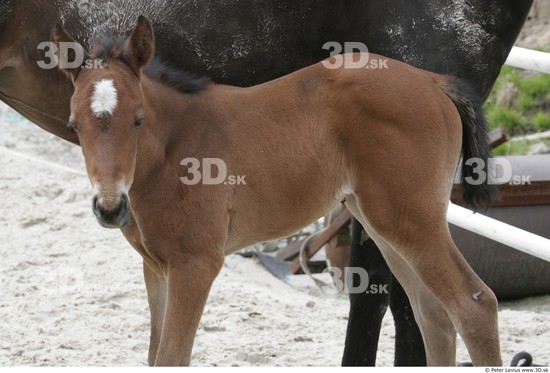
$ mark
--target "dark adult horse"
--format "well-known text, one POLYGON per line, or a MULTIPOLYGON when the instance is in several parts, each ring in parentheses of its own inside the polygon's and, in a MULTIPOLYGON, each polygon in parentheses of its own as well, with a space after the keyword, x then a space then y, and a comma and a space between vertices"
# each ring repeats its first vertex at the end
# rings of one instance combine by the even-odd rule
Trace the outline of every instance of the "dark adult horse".
MULTIPOLYGON (((44 50, 37 50, 38 43, 49 40, 50 30, 55 22, 61 21, 77 40, 86 45, 94 36, 109 30, 129 30, 137 16, 142 14, 151 19, 157 32, 157 52, 164 61, 196 74, 207 75, 217 82, 246 86, 270 80, 321 60, 329 53, 321 47, 328 41, 361 41, 373 51, 431 71, 455 75, 469 82, 480 95, 487 96, 527 16, 532 0, 367 0, 360 1, 304 0, 237 0, 221 2, 180 2, 169 7, 162 1, 123 0, 89 2, 72 0, 36 1, 0 0, 0 99, 8 104, 46 130, 77 145, 78 141, 73 131, 66 127, 72 85, 55 69, 46 72, 38 67, 35 61, 45 60, 44 50)), ((407 300, 398 284, 392 277, 378 250, 371 240, 362 240, 361 226, 354 221, 351 265, 368 268, 371 281, 378 283, 392 283, 390 307, 396 320, 396 365, 424 365, 425 361, 422 342, 407 300)), ((353 295, 351 299, 351 306, 343 365, 374 365, 381 321, 390 298, 385 295, 353 295)))

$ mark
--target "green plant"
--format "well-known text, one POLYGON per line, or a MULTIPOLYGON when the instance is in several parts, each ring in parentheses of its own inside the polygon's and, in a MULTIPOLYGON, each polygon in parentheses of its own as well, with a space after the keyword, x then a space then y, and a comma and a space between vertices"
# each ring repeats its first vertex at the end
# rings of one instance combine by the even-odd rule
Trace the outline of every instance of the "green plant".
POLYGON ((526 77, 520 80, 519 86, 521 91, 528 95, 535 97, 544 98, 550 98, 550 75, 546 74, 537 74, 530 76, 526 77))
POLYGON ((526 93, 521 93, 518 99, 519 109, 523 112, 529 111, 534 105, 535 107, 535 99, 530 95, 526 93))
MULTIPOLYGON (((490 128, 502 127, 510 136, 529 134, 533 132, 550 130, 550 74, 539 74, 507 66, 504 66, 484 107, 490 128)), ((514 152, 523 147, 515 145, 514 152)), ((499 148, 497 152, 504 152, 505 148, 499 148)), ((506 152, 512 151, 509 147, 506 152)))
POLYGON ((532 146, 541 142, 541 140, 518 140, 514 141, 510 141, 503 144, 493 149, 492 152, 493 156, 516 155, 524 155, 528 153, 532 146))
POLYGON ((550 115, 547 113, 542 111, 538 111, 532 118, 532 122, 536 130, 541 132, 544 131, 550 130, 550 115))
POLYGON ((495 107, 487 114, 487 118, 492 128, 499 127, 503 127, 505 131, 511 135, 517 135, 522 133, 526 122, 524 117, 518 112, 510 108, 500 107, 495 107))

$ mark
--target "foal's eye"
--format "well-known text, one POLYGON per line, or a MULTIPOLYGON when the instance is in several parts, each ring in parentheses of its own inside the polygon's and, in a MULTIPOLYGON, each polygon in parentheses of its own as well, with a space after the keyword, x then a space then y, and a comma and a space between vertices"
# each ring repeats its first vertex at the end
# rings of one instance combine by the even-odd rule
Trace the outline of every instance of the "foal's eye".
POLYGON ((78 127, 77 123, 73 121, 69 121, 68 123, 68 127, 74 130, 74 131, 78 131, 78 127))
POLYGON ((143 118, 138 118, 140 119, 136 119, 134 123, 134 126, 137 127, 141 126, 144 123, 145 119, 143 118))

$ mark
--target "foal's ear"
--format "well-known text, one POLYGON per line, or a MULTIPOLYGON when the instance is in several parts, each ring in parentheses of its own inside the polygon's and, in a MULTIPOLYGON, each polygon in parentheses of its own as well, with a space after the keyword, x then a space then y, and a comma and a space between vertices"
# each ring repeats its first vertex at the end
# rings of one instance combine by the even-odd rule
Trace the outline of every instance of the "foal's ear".
POLYGON ((55 46, 55 54, 58 59, 57 64, 58 68, 68 76, 74 83, 81 69, 82 64, 89 58, 88 52, 77 42, 74 39, 59 23, 56 23, 51 32, 51 39, 55 46))
POLYGON ((125 44, 124 51, 124 56, 130 64, 135 73, 139 76, 142 68, 148 64, 154 55, 154 39, 153 28, 145 16, 139 16, 136 24, 125 44))

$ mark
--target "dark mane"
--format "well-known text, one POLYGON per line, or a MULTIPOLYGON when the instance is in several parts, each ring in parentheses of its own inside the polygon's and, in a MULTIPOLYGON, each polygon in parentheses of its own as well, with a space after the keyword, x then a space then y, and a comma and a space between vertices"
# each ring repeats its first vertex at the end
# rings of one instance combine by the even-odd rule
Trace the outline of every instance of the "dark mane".
MULTIPOLYGON (((156 56, 144 69, 144 73, 151 78, 159 81, 183 93, 194 93, 203 90, 209 81, 206 77, 197 77, 176 68, 166 65, 156 56)), ((102 59, 106 64, 110 60, 119 60, 130 66, 129 61, 126 60, 123 53, 125 38, 112 35, 105 35, 93 41, 91 49, 91 59, 102 59)))
POLYGON ((122 53, 124 45, 125 38, 111 34, 106 34, 92 41, 90 51, 90 59, 101 59, 106 62, 110 60, 119 59, 123 60, 122 57, 122 53))
POLYGON ((144 73, 152 78, 168 85, 183 93, 194 93, 200 91, 205 88, 210 79, 203 77, 197 78, 197 77, 184 71, 169 66, 160 61, 159 57, 155 57, 145 68, 144 73))

